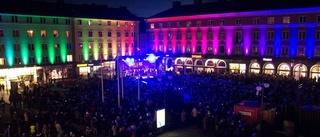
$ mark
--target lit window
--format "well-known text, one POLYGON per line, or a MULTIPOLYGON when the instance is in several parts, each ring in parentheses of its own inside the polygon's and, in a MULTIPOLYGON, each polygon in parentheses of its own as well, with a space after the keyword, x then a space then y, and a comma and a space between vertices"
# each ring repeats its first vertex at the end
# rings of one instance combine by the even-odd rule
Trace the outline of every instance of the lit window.
POLYGON ((103 48, 103 43, 98 43, 98 46, 100 49, 103 48))
POLYGON ((107 26, 111 26, 111 21, 107 21, 107 26))
POLYGON ((46 37, 47 35, 46 30, 41 30, 41 37, 46 37))
POLYGON ((258 18, 254 18, 253 20, 253 24, 258 25, 256 24, 260 24, 260 19, 258 18))
POLYGON ((77 25, 82 25, 82 20, 78 19, 80 20, 77 20, 77 25))
POLYGON ((79 43, 78 46, 79 49, 82 49, 83 48, 83 44, 81 43, 79 43))
POLYGON ((4 37, 4 31, 2 30, 0 30, 0 37, 4 37))
POLYGON ((55 48, 58 49, 60 49, 60 44, 55 44, 55 48))
POLYGON ((128 27, 128 22, 125 22, 125 27, 128 27))
POLYGON ((117 28, 118 27, 120 27, 120 22, 118 20, 116 23, 117 28))
POLYGON ((187 21, 186 25, 187 27, 191 27, 192 23, 191 21, 187 21))
POLYGON ((91 42, 89 42, 89 49, 92 49, 93 47, 93 43, 91 42))
POLYGON ((58 37, 59 35, 59 31, 58 30, 54 30, 53 33, 54 37, 58 37))
POLYGON ((5 59, 4 58, 0 58, 0 65, 5 65, 5 59))
POLYGON ((299 23, 306 23, 307 21, 307 17, 305 16, 300 16, 299 19, 299 23))
POLYGON ((66 37, 70 37, 71 36, 71 32, 70 31, 66 31, 66 37))
POLYGON ((67 55, 67 62, 72 62, 73 60, 73 59, 72 55, 67 55))
POLYGON ((154 23, 151 23, 150 25, 150 29, 154 29, 154 23))
POLYGON ((88 20, 88 25, 92 25, 92 20, 88 20))
POLYGON ((27 30, 27 36, 29 37, 33 37, 33 30, 27 30))
POLYGON ((267 18, 268 24, 274 24, 275 20, 275 18, 273 17, 269 17, 267 18))
POLYGON ((283 23, 286 24, 290 23, 290 17, 288 16, 284 17, 283 18, 283 23))

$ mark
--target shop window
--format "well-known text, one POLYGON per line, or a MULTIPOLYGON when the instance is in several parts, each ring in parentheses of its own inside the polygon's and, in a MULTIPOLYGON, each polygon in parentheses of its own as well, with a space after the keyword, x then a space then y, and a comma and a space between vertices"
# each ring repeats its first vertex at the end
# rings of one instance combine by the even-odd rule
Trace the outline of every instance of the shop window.
POLYGON ((41 37, 46 37, 47 35, 46 30, 41 30, 41 37))
POLYGON ((27 36, 29 37, 33 37, 33 30, 27 30, 27 36))
POLYGON ((0 58, 0 65, 5 65, 5 59, 4 58, 0 58))
POLYGON ((73 56, 71 55, 67 55, 67 62, 72 62, 73 60, 73 56))

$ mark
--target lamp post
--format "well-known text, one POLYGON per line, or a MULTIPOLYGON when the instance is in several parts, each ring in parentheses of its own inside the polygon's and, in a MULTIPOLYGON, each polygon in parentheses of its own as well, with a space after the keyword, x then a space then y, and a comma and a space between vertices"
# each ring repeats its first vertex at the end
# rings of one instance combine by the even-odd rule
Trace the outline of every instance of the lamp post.
POLYGON ((270 84, 269 86, 269 83, 263 83, 263 85, 262 83, 263 87, 259 85, 256 87, 257 93, 256 92, 257 96, 260 92, 261 94, 261 107, 262 111, 260 111, 260 117, 259 121, 260 120, 259 122, 260 124, 258 132, 259 132, 258 135, 260 137, 261 137, 261 128, 263 116, 263 111, 264 107, 263 103, 264 105, 264 89, 269 88, 270 84))

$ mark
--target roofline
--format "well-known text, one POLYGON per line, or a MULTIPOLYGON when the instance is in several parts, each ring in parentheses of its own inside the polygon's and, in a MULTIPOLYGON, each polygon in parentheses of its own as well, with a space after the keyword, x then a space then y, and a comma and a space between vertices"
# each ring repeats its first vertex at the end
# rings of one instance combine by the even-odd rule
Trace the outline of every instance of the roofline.
POLYGON ((261 15, 271 15, 290 14, 301 13, 316 12, 320 12, 320 7, 314 7, 310 8, 301 8, 287 9, 269 10, 250 11, 244 12, 237 12, 223 13, 205 14, 192 15, 180 16, 164 17, 154 18, 150 18, 146 19, 148 23, 149 22, 166 21, 170 21, 189 20, 190 18, 194 19, 213 18, 228 17, 251 16, 256 15, 254 16, 261 15))

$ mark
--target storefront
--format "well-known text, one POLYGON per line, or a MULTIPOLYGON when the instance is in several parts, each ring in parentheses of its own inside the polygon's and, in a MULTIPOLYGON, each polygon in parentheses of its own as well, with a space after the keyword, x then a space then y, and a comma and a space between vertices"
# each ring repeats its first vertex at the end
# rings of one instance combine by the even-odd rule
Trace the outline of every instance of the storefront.
POLYGON ((310 68, 310 78, 315 79, 318 81, 320 76, 320 63, 318 63, 314 65, 310 68))
POLYGON ((284 76, 289 76, 290 74, 290 67, 288 63, 282 63, 278 66, 278 70, 277 74, 284 76))
POLYGON ((63 65, 47 66, 45 68, 45 72, 46 78, 45 76, 46 80, 52 79, 50 80, 56 79, 60 79, 69 78, 71 74, 70 74, 72 70, 72 64, 66 64, 68 65, 63 65))
POLYGON ((273 64, 269 62, 267 63, 265 63, 263 69, 263 73, 266 74, 273 75, 275 71, 275 68, 273 64))
POLYGON ((251 64, 250 62, 249 69, 249 73, 258 74, 260 73, 260 68, 261 70, 260 65, 258 62, 252 62, 251 64))
POLYGON ((229 63, 230 74, 231 73, 236 73, 245 74, 246 72, 246 64, 233 63, 229 63))
POLYGON ((304 77, 308 76, 307 75, 307 72, 308 70, 306 66, 306 65, 299 63, 300 64, 296 64, 293 68, 294 73, 293 71, 293 73, 296 80, 299 80, 299 78, 304 77))
POLYGON ((199 74, 203 72, 204 70, 204 64, 202 60, 201 59, 197 59, 196 61, 195 59, 195 64, 194 68, 197 74, 199 74))

